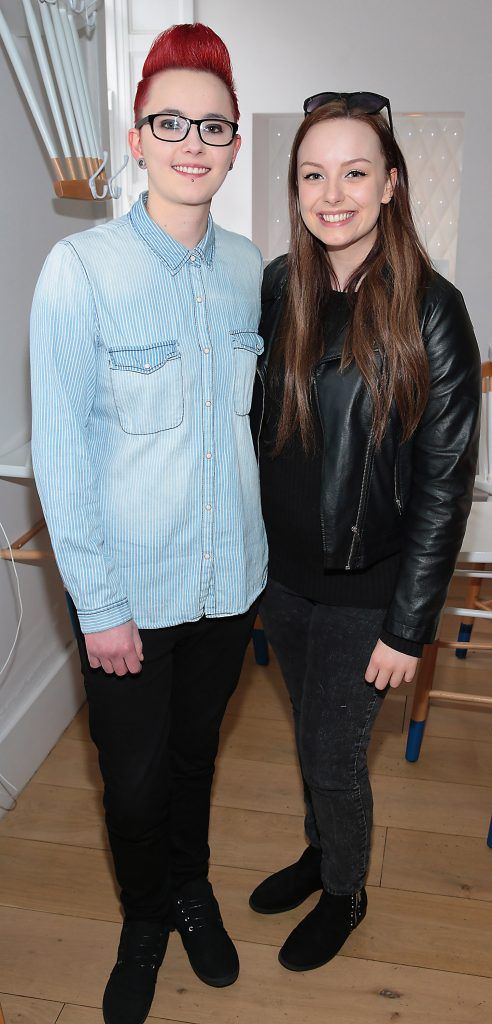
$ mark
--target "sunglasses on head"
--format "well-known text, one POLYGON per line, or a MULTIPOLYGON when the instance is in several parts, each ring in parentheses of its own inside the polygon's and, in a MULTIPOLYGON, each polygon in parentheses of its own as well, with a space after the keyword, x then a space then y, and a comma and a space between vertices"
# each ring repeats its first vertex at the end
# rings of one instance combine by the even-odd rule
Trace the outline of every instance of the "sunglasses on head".
POLYGON ((388 120, 391 132, 394 134, 390 103, 389 99, 376 93, 359 91, 350 93, 342 92, 322 92, 309 97, 304 101, 303 108, 305 116, 322 106, 331 102, 339 100, 344 100, 349 110, 357 109, 368 114, 376 114, 386 108, 388 116, 388 120))

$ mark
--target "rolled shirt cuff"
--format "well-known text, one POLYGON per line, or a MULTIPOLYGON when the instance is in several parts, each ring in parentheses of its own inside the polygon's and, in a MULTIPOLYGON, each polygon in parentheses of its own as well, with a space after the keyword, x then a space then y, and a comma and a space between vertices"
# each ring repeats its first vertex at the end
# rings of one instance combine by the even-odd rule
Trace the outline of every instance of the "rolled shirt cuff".
POLYGON ((77 613, 82 633, 87 634, 106 630, 123 624, 132 619, 132 613, 128 602, 124 600, 109 607, 91 610, 82 610, 77 608, 77 613))

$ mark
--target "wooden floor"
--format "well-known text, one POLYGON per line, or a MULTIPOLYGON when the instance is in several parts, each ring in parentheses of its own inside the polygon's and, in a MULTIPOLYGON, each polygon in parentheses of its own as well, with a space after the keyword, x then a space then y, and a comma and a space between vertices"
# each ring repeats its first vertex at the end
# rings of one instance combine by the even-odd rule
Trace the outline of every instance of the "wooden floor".
MULTIPOLYGON (((492 853, 485 841, 492 805, 491 712, 433 706, 419 763, 410 766, 403 757, 412 687, 390 693, 381 714, 371 747, 376 823, 369 881, 369 916, 330 965, 309 974, 287 973, 277 962, 278 947, 316 897, 297 910, 272 917, 257 916, 248 907, 248 893, 268 873, 297 858, 303 847, 302 802, 287 701, 277 666, 259 669, 248 651, 241 683, 226 715, 214 789, 211 831, 212 877, 227 926, 238 947, 242 967, 238 983, 223 991, 201 984, 190 969, 178 935, 173 933, 160 975, 150 1020, 201 1024, 422 1024, 489 1024, 492 1017, 492 853)), ((0 822, 0 999, 7 1024, 100 1024, 102 993, 114 956, 121 925, 101 812, 101 790, 94 750, 88 738, 86 712, 83 708, 20 797, 17 809, 0 822)), ((439 685, 490 693, 491 656, 478 653, 459 663, 452 652, 440 652, 439 685)))

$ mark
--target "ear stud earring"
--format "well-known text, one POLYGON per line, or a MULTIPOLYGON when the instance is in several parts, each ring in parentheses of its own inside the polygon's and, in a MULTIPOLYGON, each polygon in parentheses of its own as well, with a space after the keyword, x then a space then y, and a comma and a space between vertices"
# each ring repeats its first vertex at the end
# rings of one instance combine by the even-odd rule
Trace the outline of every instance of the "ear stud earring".
POLYGON ((142 169, 146 168, 146 164, 144 158, 140 158, 138 161, 138 166, 142 169))

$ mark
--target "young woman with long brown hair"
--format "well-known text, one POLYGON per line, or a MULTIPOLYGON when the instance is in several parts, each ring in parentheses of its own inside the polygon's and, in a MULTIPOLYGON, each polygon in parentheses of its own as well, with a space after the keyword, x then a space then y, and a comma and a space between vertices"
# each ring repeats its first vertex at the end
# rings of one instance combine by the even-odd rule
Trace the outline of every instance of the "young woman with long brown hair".
POLYGON ((264 627, 280 662, 293 707, 297 745, 305 792, 307 848, 297 862, 267 878, 252 894, 249 905, 260 913, 281 912, 299 904, 313 891, 323 890, 318 904, 291 933, 279 953, 280 962, 290 970, 309 970, 330 960, 367 913, 365 888, 372 821, 372 800, 366 756, 371 731, 387 690, 413 678, 424 643, 432 642, 464 531, 471 501, 477 446, 481 361, 461 293, 435 271, 417 236, 411 215, 407 168, 393 132, 389 100, 373 93, 323 93, 309 99, 292 148, 289 175, 291 242, 289 254, 272 262, 265 273, 261 332, 265 341, 253 411, 253 430, 259 441, 263 509, 270 549, 269 581, 261 609, 264 627))

